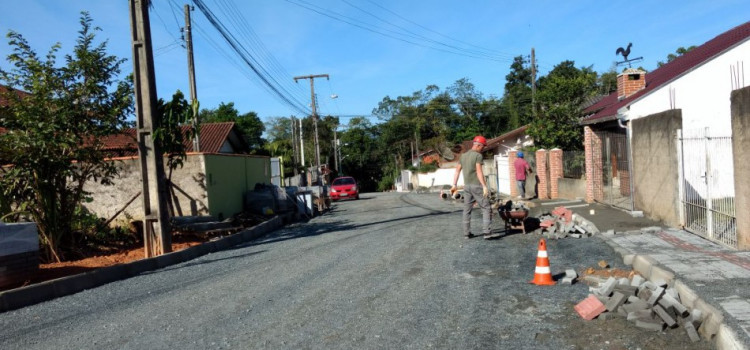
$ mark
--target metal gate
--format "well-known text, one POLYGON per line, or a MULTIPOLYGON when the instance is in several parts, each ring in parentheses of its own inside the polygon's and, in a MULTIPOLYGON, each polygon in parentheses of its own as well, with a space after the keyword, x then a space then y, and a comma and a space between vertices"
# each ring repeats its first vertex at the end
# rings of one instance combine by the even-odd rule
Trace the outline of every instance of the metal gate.
POLYGON ((600 151, 595 153, 593 179, 595 200, 617 207, 631 211, 634 210, 631 179, 630 175, 631 171, 630 164, 630 152, 627 134, 621 133, 602 131, 597 131, 596 137, 592 138, 592 149, 600 151))
POLYGON ((685 130, 678 134, 678 146, 680 166, 680 194, 681 202, 680 211, 682 224, 686 230, 733 248, 737 248, 734 178, 732 140, 732 136, 712 136, 709 128, 695 130, 685 130))

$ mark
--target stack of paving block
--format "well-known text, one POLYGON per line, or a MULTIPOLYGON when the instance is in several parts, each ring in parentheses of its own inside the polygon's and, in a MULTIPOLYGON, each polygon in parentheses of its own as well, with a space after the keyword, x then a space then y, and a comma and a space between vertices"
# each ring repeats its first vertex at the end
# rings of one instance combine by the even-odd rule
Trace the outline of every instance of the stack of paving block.
POLYGON ((538 217, 540 224, 539 233, 551 239, 559 239, 568 237, 577 238, 588 237, 600 232, 596 226, 590 221, 574 213, 563 206, 553 208, 551 212, 543 214, 538 217))
POLYGON ((590 287, 590 297, 582 302, 587 304, 587 308, 579 307, 575 308, 585 319, 592 319, 598 316, 599 319, 608 319, 616 317, 623 317, 634 323, 636 327, 652 331, 661 331, 667 328, 675 328, 682 327, 692 341, 699 341, 700 337, 697 331, 702 323, 702 313, 699 309, 688 310, 680 301, 680 297, 677 290, 660 281, 654 282, 645 280, 642 276, 635 274, 632 279, 624 278, 617 279, 613 277, 602 281, 598 287, 590 287), (587 313, 580 312, 585 309, 587 313))

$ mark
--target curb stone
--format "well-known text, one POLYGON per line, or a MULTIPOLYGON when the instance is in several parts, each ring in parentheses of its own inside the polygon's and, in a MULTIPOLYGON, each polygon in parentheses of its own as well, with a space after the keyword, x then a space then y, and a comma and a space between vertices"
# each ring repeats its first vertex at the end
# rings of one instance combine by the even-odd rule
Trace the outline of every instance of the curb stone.
POLYGON ((0 292, 0 312, 10 311, 79 292, 113 282, 136 276, 142 273, 177 264, 249 241, 259 238, 283 226, 283 219, 280 215, 265 222, 237 233, 179 251, 170 253, 156 257, 141 259, 125 264, 116 265, 85 272, 80 274, 68 276, 31 285, 0 292))
POLYGON ((703 314, 703 323, 698 332, 704 337, 713 341, 719 350, 738 349, 747 349, 746 345, 741 343, 733 330, 724 323, 724 314, 718 309, 709 304, 699 297, 697 293, 686 284, 680 280, 670 270, 665 267, 660 265, 657 260, 648 255, 637 254, 622 247, 611 239, 609 236, 601 235, 597 235, 603 240, 617 253, 621 255, 625 264, 631 266, 645 277, 652 282, 655 278, 667 281, 666 276, 672 276, 671 281, 680 294, 681 300, 684 300, 686 306, 700 310, 703 314), (647 275, 643 273, 647 271, 647 275), (627 263, 629 259, 630 264, 627 263))

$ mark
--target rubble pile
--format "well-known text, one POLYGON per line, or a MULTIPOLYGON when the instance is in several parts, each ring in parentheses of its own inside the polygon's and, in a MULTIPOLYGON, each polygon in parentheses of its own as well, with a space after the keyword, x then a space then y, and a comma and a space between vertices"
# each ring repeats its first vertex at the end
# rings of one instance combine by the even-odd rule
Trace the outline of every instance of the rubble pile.
POLYGON ((667 328, 675 328, 682 327, 691 341, 695 342, 700 340, 697 330, 702 325, 702 312, 697 309, 688 310, 680 301, 680 296, 676 289, 670 287, 664 282, 653 282, 645 280, 642 276, 635 274, 631 279, 610 277, 596 287, 590 287, 591 294, 574 308, 585 319, 590 320, 597 317, 604 320, 619 317, 623 317, 634 323, 636 327, 653 331, 661 331, 667 328))
POLYGON ((536 232, 542 234, 551 239, 557 239, 569 237, 578 238, 591 236, 600 233, 598 229, 593 223, 568 209, 562 206, 553 209, 550 213, 546 213, 538 217, 540 228, 536 232))

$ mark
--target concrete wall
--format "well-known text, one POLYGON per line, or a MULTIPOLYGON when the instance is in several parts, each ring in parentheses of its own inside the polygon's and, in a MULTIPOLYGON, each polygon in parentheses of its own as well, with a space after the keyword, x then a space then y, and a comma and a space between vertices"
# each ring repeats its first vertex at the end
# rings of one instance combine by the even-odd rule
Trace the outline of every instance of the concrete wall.
POLYGON ((35 223, 19 223, 5 224, 0 221, 0 288, 8 287, 21 284, 29 276, 37 271, 39 266, 39 241, 37 227, 35 223))
POLYGON ((733 137, 732 144, 734 159, 735 208, 736 214, 738 249, 746 250, 750 248, 750 205, 750 165, 744 152, 750 148, 750 87, 732 91, 731 98, 731 111, 732 133, 733 137))
POLYGON ((570 199, 585 198, 586 194, 586 180, 580 179, 562 178, 558 178, 558 198, 570 199))
MULTIPOLYGON (((205 154, 189 154, 182 167, 174 170, 171 179, 176 186, 172 188, 172 199, 175 216, 184 216, 207 215, 228 217, 243 210, 242 195, 245 191, 253 189, 256 183, 270 184, 270 161, 268 157, 237 155, 205 154)), ((119 176, 113 180, 114 185, 103 185, 91 182, 86 184, 85 189, 92 193, 93 201, 85 204, 86 208, 101 218, 108 219, 125 206, 127 202, 139 193, 142 189, 139 159, 135 158, 115 159, 120 169, 119 176)), ((143 199, 139 196, 120 213, 110 225, 115 226, 127 226, 131 221, 143 219, 143 199)))
POLYGON ((670 110, 634 120, 628 124, 631 129, 632 161, 635 209, 642 211, 649 217, 655 220, 661 221, 670 226, 679 226, 679 185, 678 158, 676 142, 676 132, 682 126, 681 110, 670 110))

